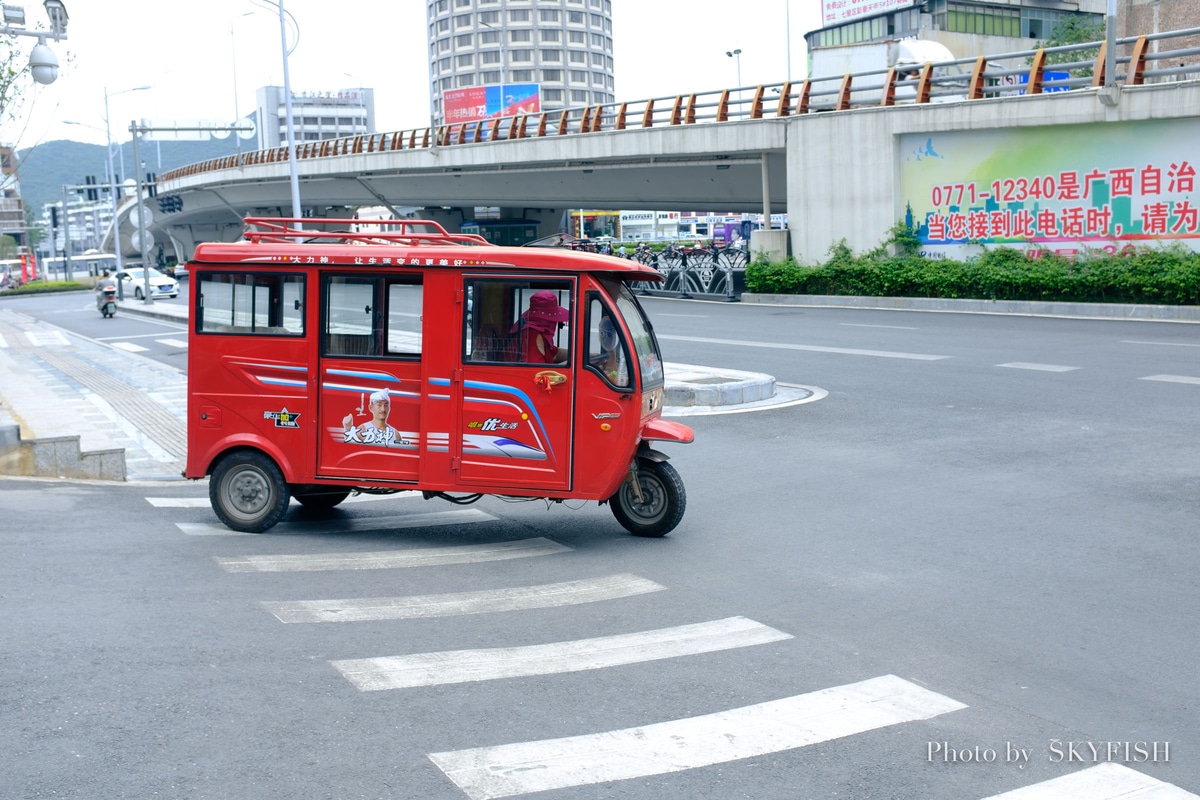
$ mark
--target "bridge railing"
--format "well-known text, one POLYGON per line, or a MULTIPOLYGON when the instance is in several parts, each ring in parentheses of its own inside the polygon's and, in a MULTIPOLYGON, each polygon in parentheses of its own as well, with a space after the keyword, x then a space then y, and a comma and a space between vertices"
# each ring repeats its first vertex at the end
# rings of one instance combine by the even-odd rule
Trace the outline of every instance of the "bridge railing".
MULTIPOLYGON (((297 160, 335 158, 366 153, 465 146, 502 140, 583 135, 590 133, 788 117, 820 112, 836 112, 857 108, 970 100, 1022 93, 1064 92, 1106 85, 1106 42, 1093 42, 928 63, 911 75, 894 68, 813 77, 799 82, 790 81, 529 114, 472 122, 301 143, 297 148, 297 160)), ((1116 39, 1116 83, 1130 86, 1159 81, 1200 78, 1200 47, 1188 46, 1200 38, 1200 27, 1161 33, 1116 39), (1169 48, 1152 51, 1152 44, 1166 42, 1169 48)), ((160 181, 289 160, 291 148, 284 146, 211 159, 161 174, 160 181)))

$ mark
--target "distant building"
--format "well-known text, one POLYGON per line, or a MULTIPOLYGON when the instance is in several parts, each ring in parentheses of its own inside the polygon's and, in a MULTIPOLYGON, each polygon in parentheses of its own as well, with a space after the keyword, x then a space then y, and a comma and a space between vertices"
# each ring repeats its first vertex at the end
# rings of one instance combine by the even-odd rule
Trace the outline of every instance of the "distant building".
POLYGON ((1107 0, 1080 0, 1070 3, 1039 0, 1013 0, 1009 2, 959 2, 954 0, 882 0, 872 3, 857 3, 846 0, 821 0, 823 27, 804 35, 810 53, 825 48, 911 37, 939 42, 957 58, 963 58, 1034 49, 1040 41, 1050 38, 1060 23, 1071 18, 1104 25, 1107 0))
POLYGON ((37 246, 38 254, 43 258, 64 254, 64 249, 70 256, 77 256, 89 250, 97 249, 111 225, 112 217, 112 202, 107 198, 97 201, 89 201, 72 192, 68 197, 65 215, 63 201, 45 204, 42 209, 39 227, 46 232, 45 239, 37 246))
POLYGON ((435 123, 469 121, 454 114, 471 104, 486 111, 484 116, 535 110, 552 111, 614 102, 614 92, 611 0, 473 0, 427 0, 427 20, 429 31, 431 117, 435 123), (526 102, 530 85, 539 90, 537 108, 526 102))
MULTIPOLYGON (((1193 28, 1200 24, 1200 0, 1123 0, 1118 4, 1117 37, 1127 37, 1193 28)), ((1155 63, 1154 68, 1191 67, 1196 69, 1171 77, 1177 80, 1200 78, 1200 57, 1193 55, 1155 63)), ((1178 50, 1200 48, 1200 35, 1165 42, 1153 41, 1148 48, 1151 53, 1157 53, 1167 50, 1178 50)))
MULTIPOLYGON (((369 88, 293 91, 292 114, 297 143, 339 138, 375 132, 374 90, 369 88)), ((261 150, 289 145, 286 106, 286 97, 283 87, 267 86, 259 89, 256 94, 258 146, 261 150)))
POLYGON ((18 246, 25 245, 30 241, 26 231, 25 208, 16 174, 15 152, 9 147, 0 147, 0 234, 12 237, 18 246))

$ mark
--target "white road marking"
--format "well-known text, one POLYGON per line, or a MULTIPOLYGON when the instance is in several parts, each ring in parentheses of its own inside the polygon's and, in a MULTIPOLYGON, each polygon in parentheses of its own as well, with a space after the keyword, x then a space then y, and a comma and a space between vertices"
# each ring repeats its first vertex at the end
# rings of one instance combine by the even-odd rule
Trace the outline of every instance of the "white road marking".
POLYGON ((1200 347, 1200 343, 1168 342, 1143 341, 1133 340, 1121 340, 1121 343, 1145 345, 1173 346, 1194 347, 1200 347))
POLYGON ((160 344, 170 347, 182 348, 186 349, 188 346, 187 340, 168 338, 166 339, 156 339, 155 341, 160 344))
POLYGON ((1057 365, 1022 362, 1010 362, 995 365, 998 367, 1052 372, 1067 372, 1077 370, 1080 367, 1063 366, 1057 365))
POLYGON ((206 508, 210 507, 210 500, 206 497, 146 497, 147 502, 154 507, 159 508, 206 508))
MULTIPOLYGON (((364 531, 385 530, 453 525, 496 520, 495 516, 473 509, 468 509, 394 516, 366 517, 341 519, 331 522, 327 520, 311 520, 280 523, 270 530, 274 534, 285 534, 364 531)), ((175 524, 184 534, 201 536, 212 535, 239 535, 255 536, 259 534, 245 534, 234 531, 219 523, 188 523, 180 522, 175 524)))
POLYGON ((1175 375, 1164 374, 1160 375, 1156 375, 1139 378, 1139 380, 1155 381, 1190 384, 1200 384, 1200 377, 1185 376, 1175 375))
POLYGON ((112 347, 133 353, 146 352, 150 349, 127 341, 118 341, 111 344, 112 347))
POLYGON ((33 346, 68 345, 71 343, 66 335, 60 330, 30 330, 25 332, 25 336, 33 346))
MULTIPOLYGON (((210 500, 206 497, 146 497, 147 502, 153 506, 160 508, 210 508, 210 500)), ((414 499, 421 498, 421 494, 413 491, 403 491, 393 494, 363 494, 349 497, 338 505, 343 506, 354 504, 396 499, 414 499)), ((298 501, 292 498, 292 505, 299 505, 298 501)))
POLYGON ((531 646, 423 653, 405 656, 342 660, 330 663, 361 691, 376 691, 584 671, 744 647, 791 639, 790 635, 742 617, 733 618, 642 632, 531 646))
POLYGON ((541 537, 531 539, 482 545, 353 553, 216 557, 217 563, 228 572, 282 572, 384 569, 469 564, 547 555, 571 551, 571 548, 541 537))
POLYGON ((951 356, 905 353, 901 352, 806 345, 784 343, 683 336, 657 334, 659 339, 711 344, 721 344, 745 347, 753 347, 825 353, 914 360, 933 361, 947 359, 951 356))
POLYGON ((838 325, 852 327, 878 328, 904 330, 917 330, 920 328, 909 326, 897 326, 872 324, 852 323, 838 323, 838 325))
POLYGON ((856 683, 708 715, 595 734, 430 754, 431 760, 473 800, 480 800, 668 773, 798 748, 895 724, 927 719, 967 707, 963 704, 890 674, 856 683))
POLYGON ((615 599, 665 590, 660 584, 631 574, 618 574, 605 577, 532 586, 480 591, 404 597, 278 602, 262 602, 263 607, 284 623, 306 623, 428 618, 566 606, 615 599))
POLYGON ((1104 763, 1070 774, 990 797, 984 800, 1197 800, 1199 796, 1119 764, 1113 763, 1104 763))
POLYGON ((129 335, 120 336, 102 337, 97 338, 96 341, 105 342, 119 341, 144 338, 152 338, 163 335, 161 333, 152 333, 129 335))
POLYGON ((10 347, 4 336, 0 334, 0 349, 6 349, 10 347))

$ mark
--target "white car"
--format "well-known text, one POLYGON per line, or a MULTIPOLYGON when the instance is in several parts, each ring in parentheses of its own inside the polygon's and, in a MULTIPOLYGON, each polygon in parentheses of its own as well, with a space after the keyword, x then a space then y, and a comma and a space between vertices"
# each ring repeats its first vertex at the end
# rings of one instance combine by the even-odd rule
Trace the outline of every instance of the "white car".
MULTIPOLYGON (((121 281, 123 295, 127 297, 131 296, 138 300, 144 299, 146 278, 145 272, 141 267, 122 271, 117 274, 117 278, 121 281)), ((177 281, 155 269, 149 268, 149 280, 152 296, 176 298, 179 292, 177 281)))

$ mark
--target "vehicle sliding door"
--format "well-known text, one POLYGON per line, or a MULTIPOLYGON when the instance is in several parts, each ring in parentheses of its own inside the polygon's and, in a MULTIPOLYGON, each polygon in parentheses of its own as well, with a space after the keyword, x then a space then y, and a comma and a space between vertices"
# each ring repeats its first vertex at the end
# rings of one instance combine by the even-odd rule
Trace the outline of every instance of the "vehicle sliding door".
POLYGON ((421 438, 420 411, 424 293, 421 275, 322 274, 321 282, 322 302, 320 356, 320 439, 318 445, 318 475, 370 480, 410 482, 417 479, 421 438))
POLYGON ((451 459, 463 484, 519 487, 523 489, 569 490, 571 481, 573 413, 577 360, 573 352, 576 280, 505 276, 468 275, 463 278, 464 318, 461 380, 451 380, 450 399, 459 405, 458 428, 450 438, 451 459))

